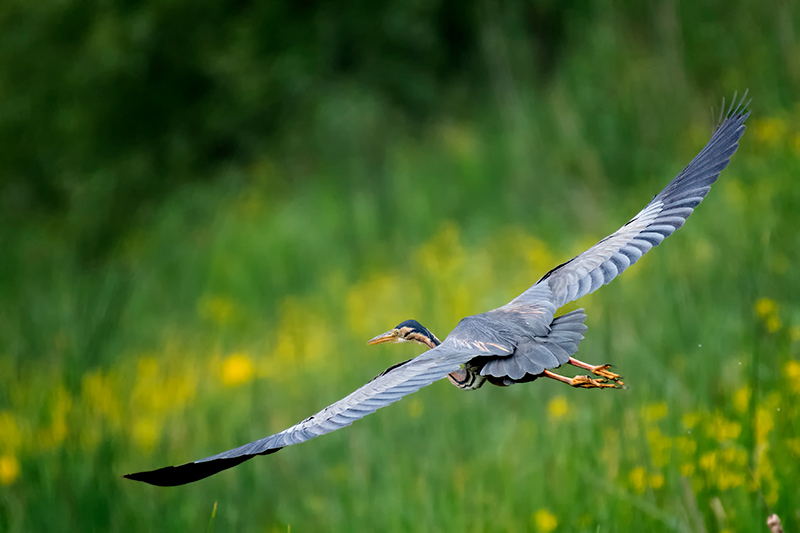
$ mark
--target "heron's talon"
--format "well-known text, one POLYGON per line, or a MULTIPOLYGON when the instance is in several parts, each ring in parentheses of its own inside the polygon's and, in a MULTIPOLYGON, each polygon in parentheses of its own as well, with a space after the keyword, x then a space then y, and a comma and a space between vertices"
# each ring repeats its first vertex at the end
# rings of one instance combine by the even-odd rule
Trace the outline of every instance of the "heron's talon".
POLYGON ((621 377, 617 374, 608 370, 613 366, 609 364, 604 365, 599 365, 592 368, 591 370, 593 374, 606 378, 612 381, 619 381, 621 377))
POLYGON ((577 376, 571 379, 569 383, 572 386, 578 388, 617 388, 617 381, 609 382, 605 379, 593 379, 586 375, 581 376, 577 376))
POLYGON ((622 388, 622 383, 617 380, 608 380, 603 378, 597 379, 590 378, 588 375, 581 375, 570 378, 546 370, 541 374, 544 376, 561 382, 577 388, 622 388))
POLYGON ((569 364, 589 371, 595 375, 615 382, 620 380, 620 376, 617 374, 608 370, 614 366, 610 364, 598 365, 592 365, 570 357, 569 360, 569 364))

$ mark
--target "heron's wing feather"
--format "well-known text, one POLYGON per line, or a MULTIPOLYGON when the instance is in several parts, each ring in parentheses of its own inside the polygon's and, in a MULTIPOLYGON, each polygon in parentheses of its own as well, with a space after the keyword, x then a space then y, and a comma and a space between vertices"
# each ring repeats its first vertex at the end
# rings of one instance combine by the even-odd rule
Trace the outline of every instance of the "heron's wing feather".
POLYGON ((526 294, 538 286, 547 285, 551 291, 555 306, 559 307, 592 292, 613 279, 636 261, 646 252, 660 243, 682 225, 705 196, 738 147, 738 142, 745 129, 744 123, 749 115, 743 98, 737 106, 733 104, 718 125, 708 143, 684 170, 640 212, 619 230, 576 257, 550 271, 533 286, 516 299, 526 301, 526 294))
POLYGON ((446 342, 401 365, 388 370, 343 399, 327 407, 318 413, 279 433, 207 458, 177 466, 171 466, 152 471, 129 474, 124 477, 160 486, 176 486, 196 481, 237 465, 255 456, 273 453, 287 446, 300 443, 347 426, 379 409, 444 377, 474 357, 476 353, 467 353, 454 347, 452 343, 446 342))

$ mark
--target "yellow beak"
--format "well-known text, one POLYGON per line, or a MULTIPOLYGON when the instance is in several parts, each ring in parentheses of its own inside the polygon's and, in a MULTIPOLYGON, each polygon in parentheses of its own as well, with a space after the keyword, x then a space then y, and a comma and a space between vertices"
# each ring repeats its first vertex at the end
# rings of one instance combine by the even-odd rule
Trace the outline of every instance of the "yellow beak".
POLYGON ((397 329, 393 329, 375 337, 368 341, 368 345, 373 345, 383 343, 394 343, 399 341, 399 333, 397 329))

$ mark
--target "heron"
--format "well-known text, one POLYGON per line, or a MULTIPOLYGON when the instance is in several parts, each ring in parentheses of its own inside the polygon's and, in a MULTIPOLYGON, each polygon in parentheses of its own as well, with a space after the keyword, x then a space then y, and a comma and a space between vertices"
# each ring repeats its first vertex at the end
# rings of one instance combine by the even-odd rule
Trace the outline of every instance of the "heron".
POLYGON ((710 140, 694 159, 637 214, 617 231, 575 257, 544 274, 537 282, 507 304, 484 313, 463 318, 442 342, 416 320, 409 320, 370 340, 369 344, 415 341, 428 349, 420 355, 391 367, 349 395, 285 430, 242 446, 193 462, 125 475, 126 478, 159 486, 177 486, 197 481, 240 464, 256 456, 272 454, 282 449, 340 429, 445 377, 459 389, 475 390, 487 382, 500 386, 508 386, 548 377, 578 388, 621 388, 623 383, 608 365, 591 365, 573 358, 587 329, 584 308, 556 316, 557 310, 607 284, 682 226, 706 195, 739 146, 749 113, 746 93, 737 104, 736 94, 726 112, 724 101, 710 140), (587 370, 595 377, 586 375, 569 378, 551 371, 566 364, 587 370))

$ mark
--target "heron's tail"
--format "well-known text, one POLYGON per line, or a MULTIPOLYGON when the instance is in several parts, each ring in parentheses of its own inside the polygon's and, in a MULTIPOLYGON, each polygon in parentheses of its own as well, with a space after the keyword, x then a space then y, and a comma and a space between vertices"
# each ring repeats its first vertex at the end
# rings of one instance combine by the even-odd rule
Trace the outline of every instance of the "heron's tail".
POLYGON ((584 309, 579 309, 555 318, 551 324, 549 333, 545 336, 539 336, 523 340, 516 348, 514 354, 506 357, 499 357, 486 363, 481 370, 481 374, 485 376, 491 376, 490 382, 494 384, 507 385, 532 381, 545 370, 552 369, 567 363, 572 355, 576 353, 587 329, 585 324, 586 316, 584 309))

